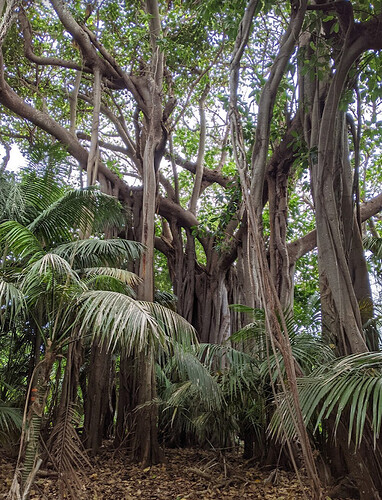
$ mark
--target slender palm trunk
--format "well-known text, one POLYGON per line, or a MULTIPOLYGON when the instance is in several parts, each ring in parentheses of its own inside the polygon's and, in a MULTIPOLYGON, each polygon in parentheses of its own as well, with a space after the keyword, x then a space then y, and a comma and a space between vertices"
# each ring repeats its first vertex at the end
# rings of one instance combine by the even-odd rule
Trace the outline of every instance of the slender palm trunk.
POLYGON ((26 403, 26 407, 23 421, 22 434, 17 465, 12 485, 8 494, 8 500, 23 500, 28 498, 30 488, 41 464, 39 443, 41 426, 44 413, 46 400, 52 367, 56 358, 56 354, 52 349, 48 341, 44 358, 36 367, 34 375, 31 380, 28 393, 30 398, 26 403), (19 471, 21 470, 21 482, 19 482, 19 471))

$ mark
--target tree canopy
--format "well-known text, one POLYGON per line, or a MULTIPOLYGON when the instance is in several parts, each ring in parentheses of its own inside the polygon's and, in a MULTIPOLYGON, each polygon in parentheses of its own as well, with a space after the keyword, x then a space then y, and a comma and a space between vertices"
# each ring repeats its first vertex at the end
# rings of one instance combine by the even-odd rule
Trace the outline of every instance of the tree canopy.
MULTIPOLYGON (((380 350, 375 298, 370 280, 380 270, 381 191, 381 96, 382 3, 340 0, 242 1, 159 0, 29 1, 5 0, 0 5, 3 14, 0 25, 0 139, 5 151, 1 172, 5 175, 11 145, 16 144, 28 160, 28 174, 40 179, 35 192, 20 184, 36 209, 34 213, 16 188, 1 190, 0 202, 4 212, 0 235, 18 258, 27 259, 55 248, 55 255, 68 259, 74 232, 78 268, 95 268, 99 252, 119 257, 126 237, 145 248, 138 262, 125 266, 124 273, 136 273, 135 292, 144 314, 155 315, 163 330, 150 326, 153 337, 173 329, 172 313, 151 304, 160 297, 195 328, 199 342, 236 347, 234 333, 247 328, 255 311, 262 311, 261 329, 266 333, 268 354, 274 356, 278 383, 266 382, 276 402, 282 392, 295 432, 281 431, 293 456, 292 441, 297 436, 315 497, 320 498, 319 483, 306 422, 313 418, 297 395, 335 369, 346 382, 341 361, 330 359, 326 369, 315 371, 307 383, 294 343, 296 331, 290 328, 290 314, 297 329, 321 340, 337 358, 350 357, 353 371, 358 359, 369 363, 368 353, 380 350), (38 211, 50 210, 49 190, 64 189, 65 184, 80 188, 67 196, 81 196, 95 188, 119 203, 125 213, 94 229, 100 237, 89 239, 87 227, 66 228, 66 218, 76 216, 76 206, 56 203, 54 224, 46 227, 38 211), (47 180, 52 176, 60 180, 51 189, 47 180)), ((157 337, 158 342, 148 342, 144 357, 135 344, 120 351, 118 409, 115 426, 116 441, 122 442, 129 433, 125 424, 131 408, 146 406, 146 418, 136 420, 131 446, 136 457, 148 463, 160 460, 157 435, 158 407, 147 402, 157 400, 157 383, 165 381, 169 369, 156 356, 165 344, 157 337)), ((355 449, 365 474, 355 479, 362 499, 377 498, 382 488, 381 475, 376 474, 381 450, 376 436, 380 420, 375 397, 373 409, 358 403, 358 433, 340 441, 346 472, 353 475, 349 449, 355 449)), ((108 326, 117 338, 132 325, 125 318, 119 332, 118 311, 137 306, 134 298, 90 291, 83 303, 92 302, 85 315, 87 324, 108 326)), ((98 343, 93 344, 86 382, 99 381, 102 372, 116 373, 111 354, 98 343)), ((90 447, 96 451, 99 441, 96 436, 107 415, 106 405, 101 396, 92 411, 99 417, 91 432, 89 407, 84 409, 90 447)), ((338 412, 324 432, 338 432, 339 418, 346 428, 353 426, 355 413, 338 412)), ((120 271, 103 271, 91 277, 100 283, 103 276, 124 282, 120 271)), ((369 390, 379 385, 370 377, 369 390)), ((359 389, 366 401, 371 392, 359 389)), ((16 185, 5 176, 4 185, 16 185)), ((324 403, 318 421, 329 406, 324 403)), ((338 478, 344 470, 331 471, 338 478)), ((321 403, 325 390, 316 401, 321 403)))

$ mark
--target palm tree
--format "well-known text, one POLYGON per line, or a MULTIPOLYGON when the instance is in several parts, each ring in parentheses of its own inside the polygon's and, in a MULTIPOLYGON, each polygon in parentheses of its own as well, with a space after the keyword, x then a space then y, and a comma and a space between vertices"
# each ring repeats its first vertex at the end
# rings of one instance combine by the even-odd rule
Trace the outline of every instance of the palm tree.
MULTIPOLYGON (((140 256, 143 249, 140 244, 124 240, 102 239, 102 235, 81 240, 80 236, 104 228, 107 223, 120 222, 120 208, 117 201, 94 190, 71 190, 51 189, 49 203, 44 200, 45 193, 29 198, 24 211, 22 220, 10 220, 0 223, 0 240, 3 250, 3 287, 9 291, 4 296, 2 313, 4 318, 27 317, 34 325, 37 332, 34 351, 36 355, 34 372, 30 383, 24 421, 24 431, 20 451, 18 469, 23 459, 22 495, 26 496, 39 464, 38 436, 46 404, 51 371, 59 353, 68 352, 84 335, 92 334, 92 340, 107 351, 120 347, 126 352, 139 354, 158 346, 164 351, 172 340, 194 338, 193 329, 188 323, 171 310, 157 304, 139 302, 131 297, 131 286, 137 283, 138 278, 125 268, 127 261, 140 256), (58 195, 52 200, 53 191, 58 195), (44 354, 41 359, 41 343, 44 354)), ((70 439, 58 439, 55 429, 55 441, 61 443, 63 448, 74 441, 69 426, 63 427, 59 418, 57 424, 63 432, 69 432, 70 439)), ((20 485, 16 474, 12 489, 13 498, 17 498, 20 485)), ((67 413, 73 412, 70 397, 67 401, 67 413)), ((70 369, 67 361, 63 387, 70 369)))
MULTIPOLYGON (((17 316, 35 327, 33 373, 30 381, 26 411, 24 415, 24 430, 20 458, 24 455, 23 486, 29 485, 36 470, 35 462, 38 455, 38 438, 51 370, 58 354, 73 333, 73 300, 87 288, 79 274, 83 263, 93 264, 97 261, 108 264, 139 256, 142 249, 140 245, 125 241, 80 240, 78 235, 102 228, 106 223, 121 222, 121 211, 117 201, 94 190, 64 190, 51 179, 40 179, 29 175, 18 187, 23 203, 16 220, 3 221, 0 225, 0 240, 3 252, 0 293, 2 308, 2 323, 15 321, 17 316), (40 360, 42 347, 45 355, 40 360), (75 269, 74 265, 80 265, 80 269, 75 269)), ((97 271, 81 269, 90 279, 97 271)), ((125 280, 130 273, 125 273, 125 280)), ((130 281, 134 281, 132 274, 130 281)))

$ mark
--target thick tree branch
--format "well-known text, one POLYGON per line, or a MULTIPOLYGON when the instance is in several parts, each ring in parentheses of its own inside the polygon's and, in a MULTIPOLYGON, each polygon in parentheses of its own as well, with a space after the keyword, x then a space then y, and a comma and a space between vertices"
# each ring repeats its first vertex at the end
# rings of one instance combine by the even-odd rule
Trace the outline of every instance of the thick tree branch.
MULTIPOLYGON (((118 89, 127 89, 133 96, 142 112, 147 116, 148 110, 146 102, 149 102, 150 94, 145 78, 136 76, 128 76, 121 68, 115 59, 98 40, 96 36, 86 27, 84 27, 84 31, 94 45, 113 71, 108 76, 110 81, 111 87, 118 89), (113 82, 115 83, 115 87, 113 87, 113 82)), ((108 73, 104 73, 105 76, 108 73)))
MULTIPOLYGON (((15 19, 17 14, 17 10, 22 2, 19 0, 8 0, 5 11, 2 16, 0 23, 0 47, 1 47, 8 31, 12 25, 15 19)), ((1 14, 5 5, 1 1, 1 14)))
MULTIPOLYGON (((44 112, 36 109, 27 103, 15 93, 11 87, 7 83, 4 78, 3 67, 3 59, 1 53, 0 58, 0 103, 19 116, 27 120, 56 138, 79 163, 82 168, 86 170, 88 156, 88 152, 70 132, 55 121, 51 116, 44 112)), ((124 182, 117 175, 113 173, 104 165, 100 162, 99 167, 99 171, 114 184, 121 185, 122 189, 126 190, 127 188, 124 182)))
POLYGON ((90 68, 84 68, 80 65, 72 61, 68 61, 55 57, 46 57, 38 56, 34 53, 33 49, 32 36, 32 30, 30 22, 25 13, 24 9, 20 9, 19 18, 24 38, 24 52, 26 57, 31 61, 39 65, 47 65, 63 67, 79 71, 83 70, 87 72, 91 72, 90 68))
MULTIPOLYGON (((203 182, 216 183, 220 185, 225 188, 227 187, 231 179, 223 175, 216 170, 204 169, 202 178, 203 182)), ((196 163, 183 158, 177 154, 171 155, 171 153, 166 153, 165 158, 170 161, 174 161, 176 165, 178 165, 194 174, 196 173, 196 163)))
POLYGON ((99 67, 103 77, 108 78, 110 84, 115 87, 120 89, 125 88, 129 90, 143 112, 147 115, 147 109, 146 102, 149 102, 150 94, 145 78, 129 76, 123 71, 116 61, 106 49, 98 40, 95 34, 89 30, 86 26, 80 26, 71 15, 65 4, 62 0, 51 0, 52 5, 63 25, 77 43, 81 50, 85 64, 91 68, 99 67))
POLYGON ((161 89, 163 81, 164 58, 163 54, 160 50, 157 41, 161 33, 161 27, 158 0, 146 0, 146 7, 147 11, 150 15, 150 40, 152 52, 152 61, 151 66, 152 76, 157 86, 161 89))
POLYGON ((208 95, 210 89, 208 84, 203 92, 199 102, 200 126, 199 142, 197 159, 196 163, 194 185, 190 202, 189 210, 195 214, 197 206, 197 202, 199 198, 202 183, 204 167, 203 165, 204 161, 205 148, 206 140, 206 128, 205 101, 208 95))
POLYGON ((292 5, 292 18, 287 31, 282 39, 280 49, 275 59, 271 69, 269 77, 262 91, 259 103, 259 109, 255 139, 251 163, 252 172, 251 187, 251 192, 254 199, 255 208, 259 215, 262 211, 262 201, 269 143, 270 127, 276 97, 279 86, 289 60, 295 48, 297 39, 299 37, 306 10, 307 2, 308 1, 304 0, 292 5))
POLYGON ((64 1, 60 0, 51 0, 51 3, 61 22, 68 32, 69 32, 80 48, 86 65, 92 68, 97 65, 99 66, 103 74, 107 75, 112 73, 116 76, 115 72, 111 70, 110 66, 104 60, 100 58, 84 29, 80 26, 72 16, 64 1))
MULTIPOLYGON (((313 250, 317 245, 316 229, 298 239, 288 244, 288 250, 290 265, 294 265, 296 261, 304 255, 313 250)), ((382 211, 382 193, 381 193, 360 206, 360 211, 361 221, 365 222, 373 216, 382 211)))
MULTIPOLYGON (((129 157, 129 154, 128 149, 121 146, 116 145, 100 140, 99 141, 99 146, 105 149, 123 154, 129 157)), ((91 142, 91 136, 82 132, 77 132, 76 136, 79 139, 91 142)))
POLYGON ((69 132, 75 136, 76 126, 77 112, 77 108, 78 96, 82 75, 82 71, 77 71, 75 81, 73 89, 69 96, 70 114, 70 123, 69 132))
POLYGON ((98 67, 94 67, 93 101, 93 109, 92 126, 90 147, 87 164, 87 177, 88 187, 94 184, 98 175, 99 153, 99 121, 101 102, 101 71, 98 67))
POLYGON ((187 228, 191 228, 197 226, 199 223, 197 219, 194 214, 189 211, 183 209, 182 207, 171 200, 160 196, 158 198, 158 213, 170 221, 174 219, 179 226, 187 228))

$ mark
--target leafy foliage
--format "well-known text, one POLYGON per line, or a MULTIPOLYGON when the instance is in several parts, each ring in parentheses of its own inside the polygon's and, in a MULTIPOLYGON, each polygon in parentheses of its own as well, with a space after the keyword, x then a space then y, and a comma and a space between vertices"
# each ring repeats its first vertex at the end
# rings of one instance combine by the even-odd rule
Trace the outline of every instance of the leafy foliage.
MULTIPOLYGON (((307 377, 300 378, 298 382, 301 405, 306 423, 312 425, 313 432, 319 431, 322 422, 331 416, 335 417, 335 429, 337 429, 344 412, 348 417, 348 443, 354 442, 355 447, 360 447, 364 433, 365 423, 369 418, 374 436, 374 442, 379 438, 382 420, 381 402, 382 392, 381 365, 381 353, 364 353, 333 360, 317 368, 307 377)), ((281 418, 286 430, 290 435, 294 435, 294 429, 287 408, 286 399, 280 401, 279 411, 275 415, 271 424, 272 432, 280 435, 280 424, 281 418)))

